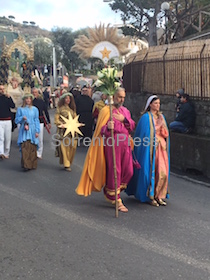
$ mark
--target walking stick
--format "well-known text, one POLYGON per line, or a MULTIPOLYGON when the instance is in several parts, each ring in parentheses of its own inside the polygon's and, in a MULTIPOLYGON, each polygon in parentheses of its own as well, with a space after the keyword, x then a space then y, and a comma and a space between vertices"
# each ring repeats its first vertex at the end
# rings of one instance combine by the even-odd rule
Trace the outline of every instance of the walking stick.
MULTIPOLYGON (((115 191, 115 217, 118 218, 118 199, 117 190, 118 188, 117 183, 117 179, 116 162, 115 145, 114 135, 114 131, 115 130, 111 129, 111 138, 113 142, 112 143, 112 147, 113 161, 114 175, 115 191)), ((109 101, 110 109, 110 121, 113 121, 112 109, 113 101, 113 96, 110 96, 110 103, 109 101)))
POLYGON ((44 123, 44 125, 48 133, 51 134, 51 133, 48 127, 48 124, 47 124, 45 116, 44 115, 42 116, 44 123))

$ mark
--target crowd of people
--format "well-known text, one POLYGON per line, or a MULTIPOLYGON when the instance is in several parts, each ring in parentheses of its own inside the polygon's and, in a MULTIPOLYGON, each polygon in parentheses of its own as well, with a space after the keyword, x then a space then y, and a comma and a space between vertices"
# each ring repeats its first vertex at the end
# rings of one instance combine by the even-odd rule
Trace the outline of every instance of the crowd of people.
MULTIPOLYGON (((66 171, 70 171, 78 144, 76 140, 69 142, 69 139, 73 140, 70 132, 66 135, 66 129, 63 119, 74 118, 79 114, 79 122, 85 124, 81 129, 84 138, 92 139, 87 154, 80 180, 76 190, 77 195, 89 196, 93 191, 99 191, 103 190, 105 199, 113 204, 116 204, 115 185, 117 179, 117 194, 118 210, 122 212, 129 212, 122 200, 120 193, 124 190, 128 196, 132 195, 141 202, 148 202, 155 207, 168 205, 165 198, 169 198, 170 148, 169 132, 166 120, 160 109, 160 98, 155 95, 150 96, 147 101, 141 117, 136 127, 128 109, 123 106, 126 95, 125 89, 120 87, 116 90, 112 107, 112 121, 110 117, 110 109, 106 95, 101 92, 94 91, 89 85, 84 85, 81 90, 77 87, 67 90, 62 87, 52 93, 49 86, 42 92, 36 87, 32 88, 31 92, 21 93, 21 97, 13 99, 3 85, 0 85, 0 160, 8 159, 10 155, 11 136, 16 124, 18 131, 18 138, 17 142, 21 153, 21 166, 25 172, 37 168, 37 163, 43 154, 43 132, 45 126, 49 132, 51 128, 51 122, 48 110, 53 102, 55 108, 54 123, 56 125, 59 145, 56 146, 55 154, 66 171), (115 152, 115 165, 113 159, 113 144, 115 152), (130 136, 135 129, 134 138, 130 136), (53 96, 58 100, 52 101, 53 96), (136 160, 138 167, 134 164, 136 160)), ((189 97, 182 89, 177 92, 178 101, 176 105, 176 120, 169 125, 171 129, 179 132, 186 133, 195 126, 195 110, 189 101, 189 97)))

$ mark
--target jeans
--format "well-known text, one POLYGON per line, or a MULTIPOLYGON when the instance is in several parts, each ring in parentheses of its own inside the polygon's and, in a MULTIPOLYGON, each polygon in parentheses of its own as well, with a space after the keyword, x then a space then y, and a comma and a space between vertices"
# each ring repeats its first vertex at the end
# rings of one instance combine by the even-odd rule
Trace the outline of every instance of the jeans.
POLYGON ((174 131, 176 131, 182 133, 186 133, 188 129, 189 128, 185 127, 183 123, 179 121, 173 121, 175 122, 171 122, 169 126, 171 130, 172 129, 174 131))
POLYGON ((43 139, 44 127, 44 123, 40 123, 40 132, 38 138, 39 136, 39 147, 37 151, 37 156, 38 158, 42 158, 43 148, 43 139))
POLYGON ((12 126, 12 124, 11 120, 6 120, 2 121, 1 119, 0 124, 0 155, 3 155, 9 157, 10 152, 11 140, 12 131, 11 133, 12 126))

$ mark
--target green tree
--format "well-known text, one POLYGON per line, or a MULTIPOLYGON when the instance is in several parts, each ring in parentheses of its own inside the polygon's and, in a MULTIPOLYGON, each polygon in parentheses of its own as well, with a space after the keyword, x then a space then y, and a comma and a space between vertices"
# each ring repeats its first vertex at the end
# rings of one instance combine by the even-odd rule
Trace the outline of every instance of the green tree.
POLYGON ((47 64, 52 64, 52 59, 53 49, 51 41, 44 38, 38 38, 33 40, 34 48, 34 62, 36 65, 47 64))
MULTIPOLYGON (((122 21, 126 23, 122 29, 124 34, 127 35, 135 36, 139 38, 143 37, 146 38, 150 46, 157 45, 157 26, 161 24, 161 20, 165 24, 164 20, 165 14, 161 9, 161 3, 164 1, 156 0, 114 0, 109 4, 111 9, 115 11, 120 13, 122 21)), ((194 12, 208 4, 209 4, 209 0, 179 0, 175 1, 169 1, 170 6, 170 10, 166 13, 168 20, 166 24, 170 33, 169 35, 175 40, 180 40, 186 36, 187 36, 187 32, 192 26, 192 19, 195 20, 191 16, 194 12), (186 24, 186 20, 190 22, 186 24)), ((207 23, 208 25, 208 19, 206 19, 207 23)))
POLYGON ((71 52, 70 50, 71 48, 74 44, 74 39, 78 37, 78 36, 82 34, 86 34, 86 31, 83 29, 73 32, 72 29, 68 28, 60 28, 56 27, 56 28, 52 30, 53 41, 55 45, 56 49, 57 62, 59 58, 59 60, 68 70, 73 71, 80 68, 84 65, 84 61, 81 60, 75 52, 71 52))
MULTIPOLYGON (((178 0, 180 1, 172 2, 171 4, 169 14, 169 19, 168 26, 172 33, 172 40, 177 40, 179 41, 185 39, 185 38, 194 34, 198 33, 199 19, 199 12, 200 10, 204 10, 210 12, 210 9, 209 0, 178 0), (209 6, 209 8, 206 7, 207 3, 209 6)), ((202 22, 201 24, 202 30, 208 29, 210 27, 209 22, 210 24, 210 16, 206 14, 202 16, 202 22)))
POLYGON ((112 10, 120 13, 122 21, 128 25, 123 27, 123 31, 125 35, 129 35, 136 36, 139 38, 144 37, 148 40, 150 46, 157 45, 156 20, 157 15, 160 10, 160 0, 115 0, 109 4, 112 10))

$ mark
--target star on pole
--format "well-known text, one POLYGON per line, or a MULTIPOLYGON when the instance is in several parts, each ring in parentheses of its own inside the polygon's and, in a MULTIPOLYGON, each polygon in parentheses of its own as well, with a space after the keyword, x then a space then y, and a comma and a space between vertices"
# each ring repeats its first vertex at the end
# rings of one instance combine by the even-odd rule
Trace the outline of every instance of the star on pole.
POLYGON ((83 135, 81 131, 80 132, 79 127, 84 126, 86 125, 82 123, 81 122, 80 124, 78 120, 79 116, 78 114, 75 118, 72 118, 72 116, 70 112, 69 111, 69 115, 68 117, 70 118, 66 118, 61 115, 59 116, 65 121, 63 122, 66 122, 58 127, 66 128, 66 130, 64 136, 65 138, 70 132, 72 136, 74 139, 75 133, 81 134, 79 135, 83 135))
POLYGON ((106 58, 109 59, 109 54, 112 52, 108 50, 107 49, 105 46, 103 51, 100 51, 101 54, 102 52, 102 59, 106 58))

